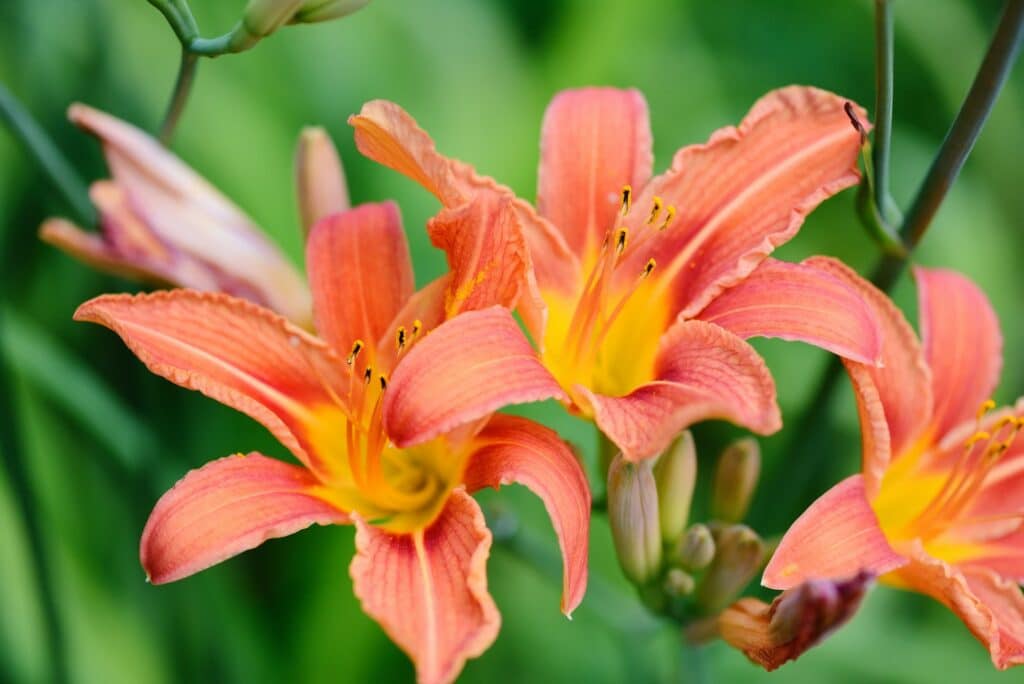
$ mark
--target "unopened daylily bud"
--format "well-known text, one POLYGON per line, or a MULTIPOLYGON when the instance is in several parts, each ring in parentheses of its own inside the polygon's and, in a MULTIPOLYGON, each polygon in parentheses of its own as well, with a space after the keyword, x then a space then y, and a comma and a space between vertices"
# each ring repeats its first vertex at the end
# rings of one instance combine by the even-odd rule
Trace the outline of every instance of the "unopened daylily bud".
POLYGON ((686 528, 696 479, 696 453, 692 434, 688 431, 684 431, 668 450, 660 456, 654 468, 655 479, 657 484, 660 526, 663 542, 668 545, 676 544, 686 528))
MULTIPOLYGON (((256 40, 266 37, 291 20, 304 4, 304 0, 249 0, 244 13, 240 28, 243 31, 256 40)), ((238 28, 235 33, 241 33, 238 28)))
POLYGON ((757 573, 763 560, 764 546, 760 538, 755 532, 745 525, 731 525, 721 529, 716 539, 716 553, 702 581, 698 598, 701 605, 708 613, 718 612, 732 601, 757 573))
POLYGON ((625 460, 620 453, 613 460, 608 471, 608 516, 614 542, 621 567, 627 578, 638 585, 643 585, 655 578, 660 570, 662 557, 662 545, 659 524, 657 491, 650 461, 635 463, 625 460))
POLYGON ((690 574, 679 568, 671 568, 666 575, 664 582, 664 590, 667 595, 671 597, 676 598, 688 595, 693 592, 695 585, 695 580, 690 574))
POLYGON ((321 218, 350 208, 350 204, 346 181, 340 158, 327 132, 321 127, 309 127, 302 131, 297 148, 295 164, 298 204, 304 235, 308 236, 310 228, 321 218))
POLYGON ((715 555, 716 544, 710 530, 706 525, 698 523, 690 527, 685 534, 678 549, 678 559, 682 566, 689 570, 694 571, 703 569, 711 563, 715 555))
POLYGON ((292 19, 292 23, 310 23, 330 20, 343 17, 353 13, 367 5, 370 0, 305 0, 299 10, 292 19))
POLYGON ((739 522, 745 517, 755 490, 760 473, 761 459, 759 445, 754 438, 744 438, 734 442, 723 451, 717 466, 714 479, 712 499, 712 516, 716 519, 728 522, 739 522))
POLYGON ((770 605, 753 598, 743 598, 722 612, 718 625, 720 634, 727 643, 744 652, 751 661, 771 671, 790 660, 794 660, 848 620, 856 611, 873 578, 869 573, 862 573, 852 579, 839 582, 820 580, 809 581, 780 594, 770 605))

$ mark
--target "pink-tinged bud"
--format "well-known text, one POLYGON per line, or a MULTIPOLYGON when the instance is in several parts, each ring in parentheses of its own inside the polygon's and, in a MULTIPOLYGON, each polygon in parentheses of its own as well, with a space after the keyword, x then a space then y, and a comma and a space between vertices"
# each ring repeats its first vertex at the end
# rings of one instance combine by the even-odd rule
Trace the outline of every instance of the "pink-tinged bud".
POLYGON ((244 13, 240 28, 247 34, 256 40, 268 36, 290 21, 303 6, 305 0, 249 0, 244 13))
POLYGON ((706 568, 714 559, 716 547, 712 533, 706 525, 698 523, 690 527, 683 537, 678 549, 678 561, 686 570, 697 571, 706 568))
POLYGON ((764 559, 764 544, 758 535, 746 525, 730 525, 721 528, 717 533, 715 540, 716 551, 698 590, 698 602, 707 614, 717 613, 734 600, 737 596, 758 572, 764 559))
POLYGON ((726 642, 745 653, 751 661, 771 671, 790 660, 794 660, 810 648, 819 643, 854 614, 874 578, 869 573, 862 573, 850 580, 837 582, 822 580, 810 581, 781 593, 770 605, 752 598, 743 598, 722 612, 718 622, 719 632, 726 642))
POLYGON ((620 564, 626 577, 635 584, 645 585, 660 573, 662 557, 662 544, 659 523, 657 490, 650 461, 635 463, 625 460, 620 453, 613 460, 608 471, 608 516, 614 542, 620 564))
POLYGON ((292 23, 308 23, 324 21, 340 18, 353 13, 366 6, 370 0, 305 0, 302 6, 292 19, 292 23))
POLYGON ((72 105, 68 116, 75 124, 100 138, 113 180, 96 182, 89 193, 99 212, 101 234, 89 233, 60 218, 46 221, 40 229, 41 238, 101 270, 166 285, 221 292, 243 297, 278 311, 300 325, 311 325, 311 300, 304 279, 279 250, 239 208, 146 133, 110 115, 82 105, 72 105))
POLYGON ((739 522, 744 518, 749 508, 760 474, 761 460, 759 446, 754 438, 744 438, 734 442, 725 449, 720 457, 715 473, 711 505, 713 518, 726 522, 739 522))
POLYGON ((328 134, 323 128, 310 127, 302 130, 297 148, 295 164, 298 204, 304 236, 308 236, 310 230, 315 223, 326 216, 349 209, 350 204, 346 181, 340 158, 328 134))
POLYGON ((685 430, 676 441, 658 459, 654 468, 654 474, 657 485, 660 527, 663 541, 668 547, 677 544, 687 525, 696 479, 696 453, 692 434, 685 430))

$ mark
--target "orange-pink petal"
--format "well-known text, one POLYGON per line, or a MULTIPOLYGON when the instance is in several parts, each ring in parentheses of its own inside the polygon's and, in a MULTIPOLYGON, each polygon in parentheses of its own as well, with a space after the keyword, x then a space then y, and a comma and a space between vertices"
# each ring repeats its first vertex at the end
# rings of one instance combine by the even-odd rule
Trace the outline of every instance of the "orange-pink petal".
POLYGON ((491 544, 491 536, 479 507, 462 489, 453 491, 445 508, 428 529, 410 534, 391 534, 356 519, 356 554, 350 569, 355 591, 366 613, 379 622, 385 632, 414 660, 419 684, 441 684, 454 681, 468 658, 479 656, 494 642, 500 626, 500 616, 487 588, 486 564, 491 544))
POLYGON ((341 524, 349 522, 348 515, 322 496, 325 490, 308 470, 251 452, 248 456, 237 455, 219 459, 190 472, 159 499, 146 524, 140 544, 140 560, 149 580, 156 585, 179 580, 262 544, 265 540, 289 535, 313 524, 341 524))
POLYGON ((301 132, 296 152, 295 165, 297 200, 303 233, 308 236, 310 230, 319 220, 333 214, 351 208, 347 184, 341 160, 334 145, 326 131, 319 127, 307 127, 301 132))
MULTIPOLYGON (((777 246, 794 237, 806 215, 826 198, 859 181, 857 165, 862 140, 844 110, 847 100, 832 93, 808 87, 792 86, 768 93, 756 103, 738 127, 726 127, 714 133, 706 144, 683 148, 677 153, 668 172, 654 179, 637 199, 631 225, 636 226, 646 218, 654 195, 676 208, 676 216, 652 253, 636 254, 637 263, 625 270, 638 273, 650 256, 657 258, 659 277, 672 280, 677 311, 688 318, 699 312, 724 288, 741 281, 777 246)), ((867 122, 863 109, 853 106, 862 122, 867 122)))
POLYGON ((905 565, 907 561, 890 546, 866 497, 863 477, 855 474, 834 486, 813 503, 793 524, 782 538, 763 575, 762 584, 771 588, 785 590, 811 580, 828 579, 838 580, 853 577, 862 572, 881 575, 905 565))
POLYGON ((887 295, 873 286, 848 267, 836 260, 813 257, 805 262, 830 273, 852 287, 874 312, 882 333, 882 366, 844 361, 855 391, 862 429, 863 453, 863 469, 868 497, 874 497, 890 460, 903 453, 926 435, 931 415, 931 376, 917 337, 902 313, 887 295))
POLYGON ((958 568, 926 554, 918 543, 907 549, 911 562, 894 574, 898 582, 916 591, 932 596, 956 613, 974 635, 989 651, 994 665, 1001 670, 1024 663, 1024 597, 1018 584, 1014 581, 1003 579, 993 572, 983 568, 958 568))
POLYGON ((607 232, 616 229, 616 215, 621 206, 621 189, 627 185, 638 190, 650 179, 652 163, 652 138, 646 101, 637 90, 602 87, 564 90, 553 98, 546 111, 542 128, 537 207, 539 213, 559 229, 570 249, 579 257, 596 252, 602 243, 607 232))
POLYGON ((149 370, 181 386, 198 391, 257 420, 319 476, 326 479, 332 475, 331 454, 318 452, 308 432, 319 417, 312 412, 318 407, 336 407, 335 401, 349 385, 344 363, 323 343, 276 314, 246 301, 215 293, 201 293, 189 290, 175 290, 140 295, 105 295, 83 303, 75 313, 75 320, 96 322, 116 332, 149 370))
POLYGON ((446 317, 451 318, 460 312, 481 309, 496 305, 514 308, 526 283, 528 259, 522 233, 511 196, 494 193, 480 193, 467 203, 451 209, 446 208, 428 222, 427 231, 433 244, 446 253, 451 274, 445 304, 446 317))
POLYGON ((389 437, 397 446, 406 447, 427 441, 508 405, 565 397, 564 393, 539 360, 509 311, 500 306, 458 315, 435 329, 401 358, 391 379, 383 406, 384 425, 389 437))
POLYGON ((879 360, 882 345, 881 334, 873 311, 863 300, 857 291, 815 263, 792 264, 768 258, 740 283, 722 293, 699 314, 698 319, 714 323, 743 338, 762 336, 807 342, 852 360, 873 365, 879 360))
POLYGON ((397 204, 389 202, 370 203, 325 217, 313 227, 308 238, 306 252, 317 332, 340 354, 347 355, 357 339, 362 341, 373 363, 374 347, 414 291, 413 270, 397 204))
POLYGON ((991 397, 999 378, 1002 364, 1002 338, 997 317, 988 299, 978 286, 962 274, 946 269, 914 268, 914 274, 918 290, 921 340, 925 358, 932 372, 933 426, 935 435, 943 435, 966 420, 973 419, 981 404, 991 397))
POLYGON ((563 561, 563 592, 561 606, 562 612, 569 616, 582 600, 587 585, 587 562, 591 496, 585 473, 570 447, 551 430, 527 419, 499 414, 494 416, 477 436, 479 446, 471 457, 464 475, 464 483, 470 492, 489 486, 495 488, 512 483, 526 486, 543 500, 558 539, 563 561))
POLYGON ((618 446, 627 460, 636 461, 655 456, 666 448, 682 429, 698 421, 710 419, 725 419, 761 434, 770 434, 781 427, 774 382, 763 360, 749 344, 723 328, 703 321, 680 321, 673 326, 661 340, 654 380, 621 397, 602 396, 578 385, 576 390, 604 434, 618 446))

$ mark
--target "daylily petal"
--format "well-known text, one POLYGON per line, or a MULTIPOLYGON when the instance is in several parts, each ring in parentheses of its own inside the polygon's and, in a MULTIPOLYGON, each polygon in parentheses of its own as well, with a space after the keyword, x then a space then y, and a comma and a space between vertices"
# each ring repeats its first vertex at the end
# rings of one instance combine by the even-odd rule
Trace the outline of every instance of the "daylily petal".
POLYGON ((813 257, 805 262, 830 273, 851 286, 874 312, 882 333, 882 367, 844 361, 855 391, 862 428, 863 452, 863 469, 868 496, 873 498, 877 494, 879 485, 890 458, 902 454, 925 434, 930 420, 931 398, 931 376, 916 336, 900 310, 894 305, 889 297, 862 278, 854 271, 837 260, 813 257))
POLYGON ((304 234, 308 235, 312 227, 321 219, 332 214, 349 209, 350 203, 346 179, 339 155, 326 131, 319 127, 309 127, 302 130, 297 147, 295 165, 298 205, 304 234))
POLYGON ((414 660, 420 684, 449 683, 456 678, 467 660, 484 652, 496 638, 500 624, 500 616, 487 590, 486 565, 491 543, 491 536, 478 505, 463 490, 454 490, 442 514, 425 530, 411 534, 395 535, 356 520, 356 554, 350 569, 355 591, 366 613, 379 622, 384 630, 414 660))
POLYGON ((528 265, 526 248, 510 195, 478 194, 472 201, 453 209, 445 209, 428 222, 427 230, 433 245, 446 252, 451 273, 445 305, 446 317, 451 318, 460 312, 475 310, 497 305, 513 309, 524 286, 528 265))
POLYGON ((891 548, 865 495, 864 478, 860 475, 853 475, 834 486, 813 503, 793 524, 783 537, 765 570, 762 580, 764 586, 782 590, 789 589, 809 580, 850 578, 861 572, 881 575, 905 565, 907 560, 891 548))
POLYGON ((349 522, 348 515, 329 501, 326 490, 308 470, 254 453, 221 458, 190 472, 161 497, 148 519, 140 543, 140 560, 150 582, 160 584, 182 579, 259 545, 268 539, 286 536, 312 525, 344 524, 349 522))
POLYGON ((98 234, 86 231, 66 219, 53 218, 45 221, 40 227, 39 236, 42 240, 62 250, 98 270, 133 279, 145 281, 160 285, 170 285, 170 276, 161 269, 154 268, 148 263, 140 263, 136 260, 126 258, 108 241, 98 234))
POLYGON ((560 230, 571 250, 579 257, 596 252, 608 231, 616 229, 615 216, 621 206, 621 189, 626 185, 639 189, 650 179, 652 162, 652 138, 646 101, 638 91, 591 87, 560 92, 551 102, 546 111, 542 128, 537 207, 540 215, 549 220, 560 230))
POLYGON ((742 651, 753 662, 772 672, 788 661, 794 660, 846 622, 856 611, 873 578, 870 574, 862 573, 851 579, 837 582, 822 580, 806 582, 784 592, 768 604, 753 598, 742 598, 723 612, 717 620, 723 640, 742 651))
POLYGON ((543 500, 558 539, 563 559, 563 579, 562 612, 569 616, 583 598, 587 581, 587 559, 591 496, 585 473, 569 446, 553 431, 527 419, 499 414, 494 416, 477 437, 480 446, 472 455, 463 478, 468 491, 473 492, 486 486, 495 487, 515 483, 528 487, 543 500))
POLYGON ((627 460, 636 461, 653 456, 663 451, 682 429, 698 421, 718 418, 728 420, 760 434, 769 434, 781 428, 781 420, 775 398, 775 385, 763 360, 750 345, 721 327, 701 321, 681 321, 674 324, 662 339, 655 371, 656 381, 642 385, 626 396, 610 397, 596 394, 581 386, 575 388, 602 432, 618 446, 627 460))
MULTIPOLYGON (((310 285, 313 293, 314 313, 318 333, 340 354, 347 354, 357 339, 368 345, 375 345, 414 291, 413 270, 398 207, 391 201, 377 204, 369 203, 327 217, 316 224, 311 231, 307 243, 307 261, 310 285)), ((371 347, 367 351, 372 358, 376 350, 371 347)))
MULTIPOLYGON (((658 261, 659 278, 672 281, 679 314, 689 318, 701 311, 721 290, 742 280, 776 247, 794 237, 807 214, 828 197, 859 181, 857 166, 861 141, 843 108, 847 101, 829 92, 807 87, 792 86, 768 93, 757 102, 737 128, 727 127, 715 132, 706 144, 681 148, 667 173, 652 180, 633 205, 639 209, 629 225, 639 228, 655 195, 676 208, 675 218, 660 240, 654 254, 638 254, 638 262, 626 270, 638 273, 650 255, 658 261)), ((862 122, 867 122, 864 110, 854 107, 862 122)))
POLYGON ((344 364, 321 342, 267 309, 222 294, 177 290, 138 295, 105 295, 86 302, 75 312, 75 320, 96 322, 115 331, 152 372, 186 388, 194 389, 251 417, 269 429, 295 456, 323 479, 331 477, 330 454, 317 449, 310 431, 339 420, 341 408, 334 402, 348 382, 344 364))
MULTIPOLYGON (((260 300, 297 323, 304 324, 309 320, 309 293, 299 273, 280 251, 240 209, 188 166, 143 131, 114 117, 81 104, 74 104, 67 113, 72 122, 100 139, 114 181, 126 192, 136 213, 161 240, 205 264, 211 273, 215 272, 226 282, 243 282, 260 293, 260 300)), ((183 286, 202 287, 189 282, 178 282, 183 286)))
POLYGON ((925 358, 932 372, 933 409, 932 417, 935 434, 942 435, 966 420, 973 419, 980 405, 991 396, 998 381, 1002 363, 1002 338, 997 317, 984 293, 965 276, 950 270, 915 268, 914 273, 918 291, 921 338, 925 358))
POLYGON ((773 337, 806 342, 861 363, 875 364, 881 353, 881 334, 873 311, 854 289, 814 263, 791 264, 768 258, 740 283, 722 293, 699 314, 698 318, 721 326, 743 338, 758 336, 773 337))
POLYGON ((509 311, 499 306, 462 314, 443 324, 417 344, 399 361, 384 399, 383 412, 385 428, 392 441, 399 447, 406 447, 427 441, 508 405, 554 398, 565 399, 565 394, 540 362, 509 311))
MULTIPOLYGON (((515 196, 511 189, 488 177, 479 175, 470 165, 441 155, 427 133, 422 130, 411 116, 397 104, 377 99, 365 104, 359 114, 348 118, 354 128, 357 148, 366 156, 411 178, 437 197, 445 207, 454 209, 481 193, 513 196, 513 206, 529 250, 527 257, 537 281, 542 287, 556 288, 563 292, 571 292, 579 277, 579 262, 556 228, 539 216, 529 203, 515 196)), ((526 310, 524 314, 531 331, 538 340, 543 336, 543 313, 526 310)), ((538 298, 534 283, 530 282, 533 300, 538 298)), ((524 301, 521 305, 537 307, 536 302, 524 301)))
POLYGON ((994 572, 978 568, 960 569, 930 556, 917 544, 906 550, 912 562, 894 574, 896 582, 937 599, 956 613, 979 641, 988 648, 995 666, 1001 670, 1024 662, 1024 597, 1016 582, 1000 579, 994 572))

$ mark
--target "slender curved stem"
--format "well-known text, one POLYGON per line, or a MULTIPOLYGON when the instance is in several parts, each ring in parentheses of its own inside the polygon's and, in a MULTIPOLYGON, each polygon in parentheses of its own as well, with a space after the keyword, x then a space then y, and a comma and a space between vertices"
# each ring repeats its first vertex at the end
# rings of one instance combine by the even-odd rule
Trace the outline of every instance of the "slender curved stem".
POLYGON ((0 82, 0 121, 4 122, 24 147, 36 160, 54 185, 61 193, 79 219, 91 224, 95 219, 95 212, 89 199, 87 187, 77 174, 72 166, 33 117, 5 86, 0 82))
POLYGON ((198 66, 198 56, 183 47, 177 79, 172 94, 159 134, 160 141, 166 146, 171 142, 179 120, 189 97, 198 66))
POLYGON ((891 220, 886 209, 891 201, 889 197, 889 166, 892 130, 894 88, 893 84, 894 58, 894 20, 891 0, 875 0, 875 38, 876 54, 875 67, 876 87, 874 143, 872 149, 872 164, 874 175, 875 204, 884 219, 891 220))

